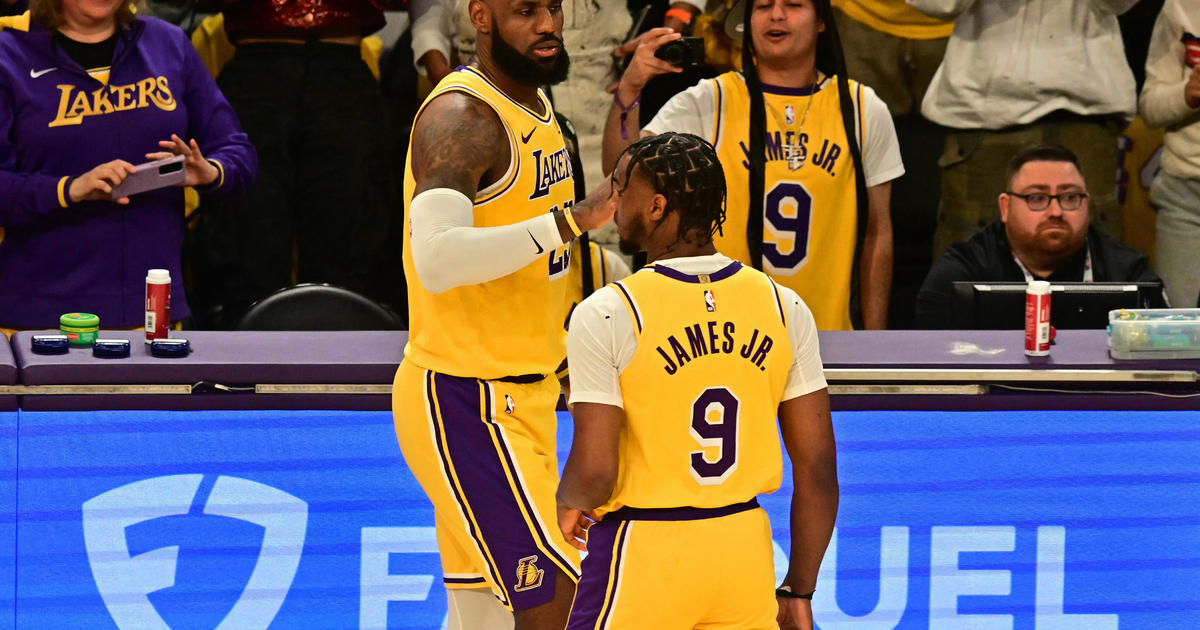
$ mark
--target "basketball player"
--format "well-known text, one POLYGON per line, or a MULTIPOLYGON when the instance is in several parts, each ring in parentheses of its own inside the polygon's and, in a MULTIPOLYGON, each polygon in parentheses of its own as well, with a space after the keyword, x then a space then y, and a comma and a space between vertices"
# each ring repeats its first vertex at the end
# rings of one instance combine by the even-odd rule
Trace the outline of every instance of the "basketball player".
MULTIPOLYGON (((886 328, 892 265, 892 236, 889 209, 890 182, 904 173, 895 130, 887 107, 870 88, 846 79, 829 0, 754 0, 736 5, 730 13, 738 29, 744 19, 752 36, 742 50, 744 73, 730 72, 701 82, 672 98, 640 132, 645 135, 674 131, 696 134, 716 146, 729 187, 728 218, 723 233, 715 239, 717 251, 767 272, 775 280, 797 292, 811 308, 820 329, 886 328)), ((611 165, 623 147, 638 136, 639 96, 648 79, 677 69, 653 55, 658 48, 679 37, 666 29, 655 29, 645 34, 617 89, 604 140, 605 165, 611 165)))
POLYGON ((828 400, 812 314, 795 293, 756 271, 715 251, 712 239, 723 221, 725 185, 715 151, 698 136, 665 134, 638 140, 622 155, 612 176, 618 195, 615 225, 626 249, 644 249, 651 264, 627 278, 600 290, 578 306, 570 324, 568 346, 575 434, 558 493, 559 526, 568 542, 588 551, 567 630, 775 628, 777 623, 811 630, 811 595, 835 519, 838 500, 834 444, 828 400), (770 524, 755 495, 774 491, 781 484, 782 460, 775 424, 777 417, 793 468, 790 565, 782 586, 775 590, 770 524))
POLYGON ((476 62, 447 76, 423 105, 415 118, 405 176, 406 219, 411 227, 404 241, 404 267, 409 284, 410 337, 393 386, 394 424, 405 461, 434 505, 437 535, 449 601, 451 628, 513 628, 563 628, 578 575, 578 555, 554 530, 554 491, 557 481, 555 406, 560 389, 553 373, 565 357, 565 322, 571 239, 611 219, 610 187, 574 205, 572 171, 561 133, 541 86, 563 80, 569 64, 561 39, 562 17, 559 0, 470 0, 469 12, 480 42, 476 62))

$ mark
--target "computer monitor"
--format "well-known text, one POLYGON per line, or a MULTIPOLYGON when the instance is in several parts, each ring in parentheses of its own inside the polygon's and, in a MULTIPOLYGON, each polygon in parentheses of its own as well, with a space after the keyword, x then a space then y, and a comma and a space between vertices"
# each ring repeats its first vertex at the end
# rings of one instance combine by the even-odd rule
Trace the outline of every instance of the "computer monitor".
MULTIPOLYGON (((1108 323, 1109 310, 1125 308, 1149 308, 1161 305, 1162 285, 1156 282, 1112 282, 1094 283, 1072 282, 1053 282, 1051 286, 1051 325, 1058 329, 1104 329, 1108 323)), ((980 282, 958 281, 953 283, 952 316, 947 328, 962 330, 1003 330, 1024 328, 1026 282, 980 282)))

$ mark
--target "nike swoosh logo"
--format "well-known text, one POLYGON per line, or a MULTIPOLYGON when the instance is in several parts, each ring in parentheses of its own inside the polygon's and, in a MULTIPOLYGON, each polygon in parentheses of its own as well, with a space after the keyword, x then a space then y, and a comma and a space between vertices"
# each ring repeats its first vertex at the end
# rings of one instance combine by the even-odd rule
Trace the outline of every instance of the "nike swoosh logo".
POLYGON ((536 126, 535 129, 531 130, 527 135, 522 135, 521 139, 523 144, 527 144, 530 139, 535 132, 536 130, 536 126))
POLYGON ((35 79, 43 75, 58 69, 56 67, 52 67, 40 71, 30 70, 30 77, 35 79))
POLYGON ((544 252, 544 248, 539 244, 533 236, 531 232, 527 228, 527 232, 537 248, 536 254, 540 254, 544 252))

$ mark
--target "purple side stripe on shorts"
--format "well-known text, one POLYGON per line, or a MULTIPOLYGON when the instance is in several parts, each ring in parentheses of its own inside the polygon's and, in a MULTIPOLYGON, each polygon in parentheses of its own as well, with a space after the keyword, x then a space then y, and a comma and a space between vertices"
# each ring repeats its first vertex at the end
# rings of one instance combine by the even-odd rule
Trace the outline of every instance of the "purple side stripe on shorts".
POLYGON ((622 553, 630 523, 622 521, 614 522, 601 521, 589 528, 587 545, 589 552, 582 565, 582 577, 578 583, 568 623, 566 630, 603 630, 608 622, 620 577, 623 560, 622 553), (614 555, 616 559, 614 568, 614 555))
MULTIPOLYGON (((491 399, 492 393, 491 384, 484 383, 483 389, 485 396, 485 406, 489 427, 497 442, 501 443, 502 463, 506 465, 509 474, 520 484, 518 467, 514 458, 507 446, 507 441, 494 417, 491 412, 493 408, 491 399)), ((580 573, 552 541, 544 530, 535 523, 529 523, 543 548, 550 554, 562 570, 571 577, 572 581, 578 581, 580 573)), ((527 514, 536 514, 535 504, 528 495, 525 487, 517 487, 517 498, 522 502, 527 514)))
MULTIPOLYGON (((444 384, 440 382, 435 385, 434 372, 426 371, 426 390, 428 411, 440 462, 446 478, 450 481, 451 490, 467 525, 469 534, 488 565, 488 570, 496 584, 503 584, 495 566, 489 559, 483 540, 471 517, 473 511, 458 483, 453 482, 455 478, 452 472, 451 459, 442 440, 450 444, 445 427, 445 417, 447 413, 447 404, 451 405, 451 415, 460 410, 454 408, 456 401, 449 396, 441 395, 434 388, 444 384)), ((510 605, 506 588, 501 596, 501 601, 505 606, 510 605)))
POLYGON ((490 568, 494 579, 503 589, 510 605, 517 611, 548 603, 554 596, 556 563, 539 548, 530 525, 525 519, 518 501, 532 514, 534 505, 519 486, 511 491, 506 470, 515 467, 515 463, 497 426, 483 420, 490 419, 491 388, 479 380, 432 373, 432 387, 441 411, 440 423, 446 446, 440 454, 445 462, 453 462, 462 494, 459 499, 474 517, 480 531, 471 533, 489 554, 495 564, 490 568), (501 447, 498 452, 493 439, 493 432, 501 447))

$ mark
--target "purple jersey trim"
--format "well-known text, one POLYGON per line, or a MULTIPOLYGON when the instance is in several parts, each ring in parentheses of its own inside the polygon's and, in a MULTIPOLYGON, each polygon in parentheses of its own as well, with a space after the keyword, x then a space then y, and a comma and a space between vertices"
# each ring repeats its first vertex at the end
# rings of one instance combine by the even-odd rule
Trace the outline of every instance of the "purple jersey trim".
POLYGON ((722 517, 758 508, 759 504, 756 497, 748 501, 717 508, 700 508, 690 507, 668 508, 641 508, 623 507, 604 516, 605 523, 610 520, 617 521, 637 520, 654 521, 679 521, 698 520, 722 517))
POLYGON ((633 314, 634 321, 640 334, 643 328, 640 314, 637 308, 636 304, 631 295, 622 282, 619 281, 612 284, 619 289, 624 298, 628 303, 633 314))
POLYGON ((778 285, 772 280, 769 280, 773 291, 777 306, 779 315, 782 323, 786 326, 787 324, 784 307, 781 298, 778 285))
MULTIPOLYGON (((698 284, 702 282, 701 275, 697 275, 687 274, 663 265, 651 265, 647 267, 655 272, 670 278, 681 281, 698 284)), ((721 269, 711 274, 701 274, 708 275, 708 282, 716 282, 730 277, 742 268, 742 263, 734 261, 728 265, 721 269)))
POLYGON ((807 96, 813 94, 821 89, 827 80, 827 77, 814 84, 796 88, 792 88, 762 83, 762 92, 769 94, 773 94, 787 96, 807 96))
POLYGON ((545 99, 540 89, 538 91, 538 96, 539 100, 546 108, 545 114, 539 114, 531 109, 523 103, 515 99, 498 86, 488 77, 481 71, 473 67, 467 66, 463 66, 460 70, 475 75, 493 88, 510 102, 520 108, 532 117, 543 124, 547 125, 551 123, 553 119, 553 110, 549 102, 545 99))

